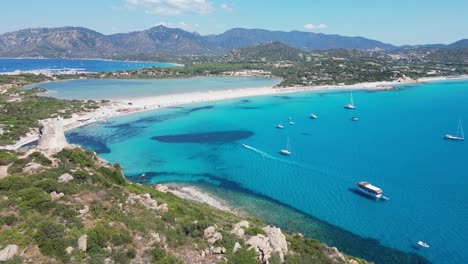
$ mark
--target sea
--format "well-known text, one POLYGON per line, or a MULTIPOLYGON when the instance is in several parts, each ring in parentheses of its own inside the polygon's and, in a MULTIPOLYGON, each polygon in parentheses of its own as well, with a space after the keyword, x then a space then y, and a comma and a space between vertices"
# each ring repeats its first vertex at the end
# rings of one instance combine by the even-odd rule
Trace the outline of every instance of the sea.
POLYGON ((162 67, 170 67, 176 65, 172 63, 154 62, 140 62, 120 61, 108 60, 86 59, 27 59, 23 58, 19 59, 13 58, 0 58, 0 74, 2 73, 19 71, 48 70, 52 72, 71 70, 76 70, 76 72, 108 72, 130 70, 140 69, 153 66, 162 67))
MULTIPOLYGON (((444 134, 456 134, 459 121, 468 125, 468 81, 453 80, 399 86, 395 91, 352 91, 356 110, 343 109, 352 96, 349 91, 307 92, 255 97, 179 106, 125 116, 75 129, 66 133, 69 142, 94 150, 109 162, 120 163, 127 178, 132 181, 144 184, 166 183, 197 186, 223 199, 233 206, 289 232, 299 232, 307 236, 316 238, 349 254, 359 256, 377 263, 468 263, 468 191, 468 142, 443 140, 444 134), (357 181, 368 181, 382 189, 388 200, 375 200, 361 195, 354 190, 357 181), (289 140, 292 156, 281 156, 278 151, 285 148, 289 140), (420 239, 431 246, 424 249, 416 245, 420 239), (317 115, 317 119, 308 118, 311 113, 317 115), (280 123, 284 125, 283 130, 275 127, 280 123), (352 116, 359 117, 358 121, 351 121, 352 116)), ((192 84, 204 79, 192 79, 192 84)))

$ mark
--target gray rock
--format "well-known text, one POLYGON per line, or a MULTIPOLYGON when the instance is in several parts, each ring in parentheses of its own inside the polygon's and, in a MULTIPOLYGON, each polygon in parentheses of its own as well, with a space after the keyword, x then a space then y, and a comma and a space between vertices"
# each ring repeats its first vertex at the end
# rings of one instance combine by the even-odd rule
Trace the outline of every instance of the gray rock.
POLYGON ((82 235, 78 240, 78 249, 84 252, 86 252, 87 248, 87 235, 82 235))
POLYGON ((64 250, 68 253, 66 254, 71 254, 72 253, 74 248, 70 246, 68 247, 64 250))
POLYGON ((55 191, 54 191, 50 193, 51 199, 54 201, 59 199, 64 196, 64 193, 58 193, 55 191))
POLYGON ((89 207, 88 205, 84 205, 84 209, 79 210, 80 215, 82 216, 86 215, 89 211, 89 207))
POLYGON ((58 178, 58 181, 61 183, 67 183, 72 180, 73 180, 73 176, 67 173, 66 173, 62 175, 58 178))
POLYGON ((10 245, 9 245, 2 250, 0 252, 0 261, 7 261, 14 257, 16 255, 18 255, 18 251, 19 249, 17 245, 12 244, 10 245))
POLYGON ((235 228, 243 228, 241 227, 249 228, 249 222, 244 220, 245 221, 240 221, 240 222, 235 224, 234 227, 235 228))
POLYGON ((214 247, 216 248, 212 248, 211 252, 214 254, 222 254, 222 248, 220 247, 214 247))
POLYGON ((236 252, 242 248, 240 244, 237 242, 236 242, 233 248, 233 252, 235 253, 236 252))
POLYGON ((204 231, 204 236, 205 238, 209 238, 212 237, 215 231, 216 230, 214 226, 209 226, 211 227, 207 227, 204 231))

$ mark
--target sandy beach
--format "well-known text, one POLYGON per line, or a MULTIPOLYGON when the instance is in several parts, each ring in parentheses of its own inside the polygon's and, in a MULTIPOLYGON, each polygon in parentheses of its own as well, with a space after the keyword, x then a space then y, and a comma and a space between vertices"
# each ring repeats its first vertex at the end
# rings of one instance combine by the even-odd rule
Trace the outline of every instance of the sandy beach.
MULTIPOLYGON (((281 88, 269 87, 234 89, 186 93, 136 98, 129 98, 125 100, 119 100, 111 101, 93 112, 87 112, 75 114, 69 119, 63 119, 62 123, 65 131, 96 122, 104 121, 110 118, 168 107, 187 104, 209 102, 229 99, 293 93, 303 92, 318 91, 347 90, 392 90, 397 85, 435 81, 462 79, 468 79, 468 76, 457 76, 455 77, 439 77, 421 78, 417 80, 408 79, 391 82, 372 82, 349 85, 304 86, 298 87, 287 87, 281 88)), ((35 133, 30 133, 22 138, 13 145, 4 146, 5 149, 17 150, 24 145, 36 141, 39 136, 35 133)))

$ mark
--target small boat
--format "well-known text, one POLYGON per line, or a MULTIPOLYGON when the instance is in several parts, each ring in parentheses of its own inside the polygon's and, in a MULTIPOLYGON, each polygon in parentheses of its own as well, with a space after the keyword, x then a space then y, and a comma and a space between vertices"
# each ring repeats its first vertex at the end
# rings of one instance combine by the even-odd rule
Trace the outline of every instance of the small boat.
POLYGON ((457 130, 456 135, 452 135, 446 134, 444 137, 444 139, 459 141, 463 141, 464 139, 463 127, 462 126, 461 120, 459 120, 458 126, 457 130))
POLYGON ((426 243, 422 241, 419 241, 416 243, 422 247, 427 248, 429 248, 429 245, 426 243))
POLYGON ((310 114, 309 118, 313 119, 317 119, 318 118, 315 114, 311 113, 313 114, 310 114))
POLYGON ((354 116, 350 119, 353 121, 357 121, 360 119, 358 117, 354 117, 354 116))
POLYGON ((295 122, 293 121, 289 121, 290 126, 291 125, 295 125, 295 122))
POLYGON ((346 104, 344 107, 346 109, 355 109, 356 107, 355 108, 353 97, 351 92, 350 97, 350 103, 346 104))
POLYGON ((375 198, 380 199, 382 198, 383 190, 373 185, 368 182, 363 181, 361 182, 356 183, 357 190, 362 193, 366 195, 375 198))
POLYGON ((279 152, 280 154, 285 155, 287 156, 292 154, 290 145, 289 141, 289 137, 288 136, 287 141, 286 147, 285 149, 281 149, 279 152))
POLYGON ((276 128, 281 129, 285 128, 284 127, 281 123, 277 125, 276 128))

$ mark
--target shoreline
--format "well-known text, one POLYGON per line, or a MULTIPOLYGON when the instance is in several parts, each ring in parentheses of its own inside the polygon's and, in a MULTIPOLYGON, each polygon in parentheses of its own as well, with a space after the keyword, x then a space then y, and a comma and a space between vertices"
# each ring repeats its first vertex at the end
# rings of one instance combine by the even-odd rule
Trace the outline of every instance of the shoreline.
MULTIPOLYGON (((447 77, 441 76, 420 78, 416 80, 408 79, 390 82, 386 81, 378 82, 369 82, 347 85, 298 86, 280 88, 276 87, 267 87, 245 88, 185 93, 123 99, 113 100, 92 112, 74 113, 71 119, 62 119, 64 131, 67 131, 97 122, 105 121, 108 119, 148 111, 175 106, 190 104, 219 101, 240 98, 308 92, 331 91, 347 91, 360 90, 379 91, 394 90, 396 85, 414 84, 418 84, 437 81, 452 80, 461 80, 468 79, 468 75, 462 75, 460 76, 447 77)), ((14 144, 0 147, 2 149, 17 150, 23 146, 38 140, 38 135, 30 133, 23 137, 14 144)))

